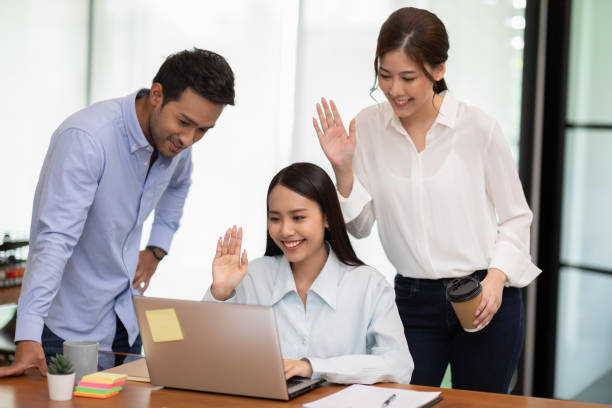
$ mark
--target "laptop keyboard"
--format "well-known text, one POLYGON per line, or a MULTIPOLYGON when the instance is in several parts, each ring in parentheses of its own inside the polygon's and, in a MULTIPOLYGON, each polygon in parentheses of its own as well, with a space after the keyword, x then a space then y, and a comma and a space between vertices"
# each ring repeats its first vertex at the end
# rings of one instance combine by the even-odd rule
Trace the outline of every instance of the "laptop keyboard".
POLYGON ((299 384, 303 382, 305 378, 301 377, 293 377, 287 380, 286 379, 286 383, 288 388, 295 385, 299 384))

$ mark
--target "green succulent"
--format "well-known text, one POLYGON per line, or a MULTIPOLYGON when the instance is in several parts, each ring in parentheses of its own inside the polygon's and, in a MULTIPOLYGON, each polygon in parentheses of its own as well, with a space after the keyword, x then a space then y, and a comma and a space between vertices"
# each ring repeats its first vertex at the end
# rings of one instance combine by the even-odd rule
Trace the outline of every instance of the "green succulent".
POLYGON ((71 362, 70 359, 62 354, 56 354, 57 356, 51 357, 49 366, 48 364, 48 372, 51 374, 70 374, 75 371, 71 362))

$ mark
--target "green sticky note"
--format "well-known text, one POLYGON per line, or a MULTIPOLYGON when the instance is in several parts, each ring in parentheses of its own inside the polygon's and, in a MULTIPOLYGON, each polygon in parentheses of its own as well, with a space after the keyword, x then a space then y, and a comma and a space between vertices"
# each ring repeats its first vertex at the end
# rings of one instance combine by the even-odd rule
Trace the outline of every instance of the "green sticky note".
POLYGON ((154 342, 165 342, 182 340, 184 339, 182 329, 178 320, 177 315, 174 308, 169 309, 147 310, 145 313, 151 332, 152 337, 154 342))
POLYGON ((99 394, 104 395, 109 394, 120 391, 122 388, 122 386, 106 389, 87 387, 76 386, 75 389, 80 392, 94 394, 99 394))

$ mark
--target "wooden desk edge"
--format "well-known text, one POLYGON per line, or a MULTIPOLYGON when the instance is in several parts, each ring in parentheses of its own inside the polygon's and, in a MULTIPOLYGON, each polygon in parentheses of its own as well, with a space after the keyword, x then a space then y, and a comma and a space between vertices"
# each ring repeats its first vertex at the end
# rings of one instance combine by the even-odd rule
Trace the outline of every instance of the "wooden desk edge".
MULTIPOLYGON (((290 401, 279 401, 174 389, 157 389, 149 383, 128 381, 120 394, 107 400, 97 400, 75 397, 71 401, 56 403, 48 400, 47 380, 39 374, 30 371, 25 376, 0 379, 0 401, 12 401, 12 407, 16 408, 38 406, 85 407, 123 407, 138 408, 170 406, 176 407, 203 406, 231 408, 236 407, 268 407, 281 406, 287 408, 300 407, 304 404, 324 397, 342 389, 342 385, 325 385, 290 401)), ((436 407, 493 407, 564 408, 611 407, 606 405, 511 395, 488 393, 454 389, 444 389, 432 387, 384 383, 376 386, 388 388, 397 388, 420 391, 441 392, 443 399, 436 407)))

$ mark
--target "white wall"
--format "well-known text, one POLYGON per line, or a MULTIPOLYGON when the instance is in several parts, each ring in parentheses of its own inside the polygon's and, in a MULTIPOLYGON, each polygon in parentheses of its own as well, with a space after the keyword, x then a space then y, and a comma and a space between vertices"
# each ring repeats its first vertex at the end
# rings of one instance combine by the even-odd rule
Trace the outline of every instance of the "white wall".
POLYGON ((0 59, 0 127, 2 131, 0 149, 0 233, 7 231, 18 235, 13 237, 28 236, 34 191, 51 134, 63 118, 85 105, 87 42, 87 3, 79 0, 59 0, 52 3, 34 0, 13 1, 0 0, 0 48, 2 52, 0 59))
MULTIPOLYGON (((372 102, 368 93, 374 78, 372 62, 379 26, 396 7, 411 5, 429 8, 438 14, 447 26, 451 45, 447 79, 450 88, 462 99, 480 106, 498 118, 513 146, 517 147, 522 49, 512 47, 514 37, 522 38, 522 29, 511 26, 511 16, 523 16, 524 9, 508 0, 414 1, 237 0, 224 2, 188 0, 165 0, 95 1, 92 65, 92 102, 124 95, 148 84, 168 53, 194 46, 215 50, 226 57, 236 73, 237 106, 227 107, 216 127, 194 149, 194 183, 170 255, 161 263, 148 291, 148 295, 193 299, 200 298, 210 283, 210 268, 216 240, 226 227, 237 223, 245 227, 245 245, 251 258, 262 255, 265 245, 265 194, 270 178, 282 167, 296 160, 309 160, 331 170, 319 147, 311 122, 316 101, 322 96, 334 97, 347 120, 372 102)), ((50 134, 69 113, 86 105, 85 96, 87 2, 65 0, 53 2, 0 0, 0 46, 10 58, 2 61, 0 73, 9 72, 15 80, 3 83, 5 98, 0 103, 2 114, 0 123, 6 132, 0 152, 0 172, 11 175, 0 213, 0 230, 28 231, 32 197, 50 134)), ((359 256, 391 278, 394 272, 381 249, 375 230, 370 238, 354 242, 359 256)), ((380 101, 385 98, 378 92, 375 97, 380 101)))

